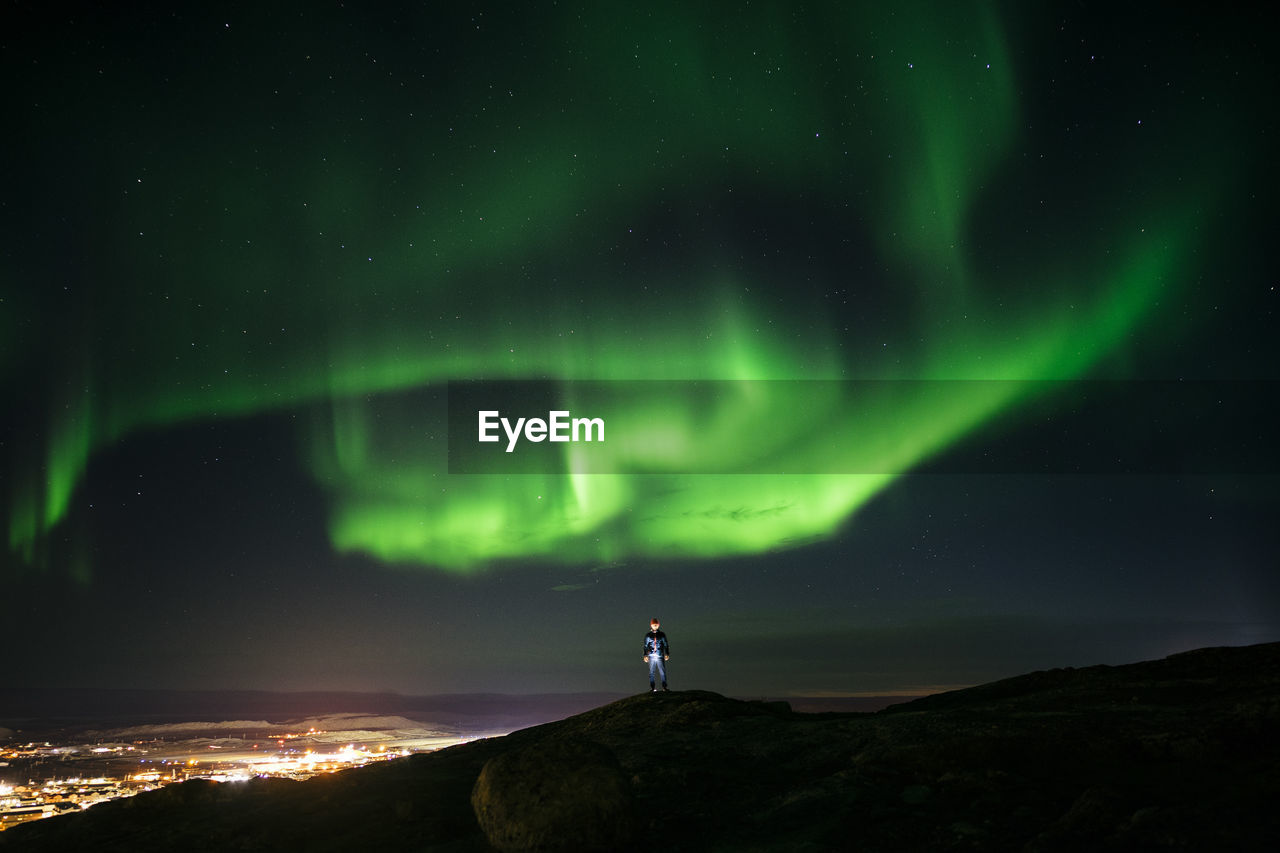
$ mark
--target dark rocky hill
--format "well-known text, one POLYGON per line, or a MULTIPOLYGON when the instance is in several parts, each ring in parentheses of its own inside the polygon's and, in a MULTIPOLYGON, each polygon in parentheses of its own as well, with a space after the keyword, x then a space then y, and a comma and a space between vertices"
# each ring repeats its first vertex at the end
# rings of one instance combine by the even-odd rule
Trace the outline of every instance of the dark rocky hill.
POLYGON ((0 851, 137 851, 210 850, 390 851, 518 849, 711 851, 934 850, 1270 850, 1280 829, 1280 643, 1240 648, 1206 649, 1145 663, 1040 672, 899 705, 874 714, 796 714, 781 703, 742 702, 699 690, 630 697, 557 722, 425 755, 302 782, 262 780, 239 784, 189 782, 68 816, 22 825, 0 835, 0 851))

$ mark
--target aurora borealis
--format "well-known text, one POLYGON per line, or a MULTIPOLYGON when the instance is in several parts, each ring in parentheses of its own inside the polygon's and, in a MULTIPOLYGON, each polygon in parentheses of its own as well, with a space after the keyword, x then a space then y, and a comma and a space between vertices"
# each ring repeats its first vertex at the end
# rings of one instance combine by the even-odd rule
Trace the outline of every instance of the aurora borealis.
MULTIPOLYGON (((1274 381, 1274 276, 1265 260, 1273 71, 1249 21, 1202 21, 1086 7, 923 3, 880 6, 530 4, 527 8, 405 6, 396 14, 305 3, 213 11, 43 12, 5 37, 3 58, 15 127, 3 195, 0 372, 10 403, 3 422, 4 567, 17 629, 66 628, 66 651, 107 630, 115 638, 36 682, 447 690, 625 689, 625 640, 658 611, 707 687, 732 692, 863 692, 973 681, 1027 668, 1168 653, 1183 645, 1259 641, 1280 634, 1268 517, 1276 476, 1211 464, 1234 426, 1220 425, 1184 477, 1177 457, 1156 471, 919 473, 983 442, 1053 447, 1054 431, 1085 422, 1046 390, 1071 382, 1274 381), (532 381, 616 405, 608 440, 584 470, 583 448, 565 444, 555 466, 488 475, 451 472, 446 438, 450 382, 532 381), (523 638, 552 627, 572 646, 550 675, 523 638), (734 659, 735 640, 764 629, 770 649, 757 669, 734 659), (148 646, 152 630, 181 638, 162 651, 148 646), (237 670, 242 656, 277 661, 237 670)), ((1114 433, 1135 411, 1089 413, 1090 429, 1114 433)))

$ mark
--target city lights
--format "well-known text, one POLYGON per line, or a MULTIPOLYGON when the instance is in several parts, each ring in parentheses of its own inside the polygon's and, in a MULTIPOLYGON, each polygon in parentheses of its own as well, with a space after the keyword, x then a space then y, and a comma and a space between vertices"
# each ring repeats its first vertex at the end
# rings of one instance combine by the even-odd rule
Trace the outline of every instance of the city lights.
POLYGON ((301 780, 466 742, 468 737, 416 731, 329 732, 313 726, 299 731, 275 731, 236 738, 222 738, 212 743, 200 736, 172 742, 154 739, 132 743, 58 744, 42 741, 0 748, 0 765, 6 778, 0 782, 0 831, 20 823, 86 809, 99 803, 131 796, 194 778, 221 783, 242 783, 255 778, 270 777, 301 780), (262 742, 275 742, 276 750, 262 750, 262 742), (58 775, 38 777, 56 767, 58 775), (326 743, 326 739, 344 737, 340 743, 326 743), (86 772, 70 772, 78 763, 86 772), (25 772, 31 778, 18 782, 25 772))

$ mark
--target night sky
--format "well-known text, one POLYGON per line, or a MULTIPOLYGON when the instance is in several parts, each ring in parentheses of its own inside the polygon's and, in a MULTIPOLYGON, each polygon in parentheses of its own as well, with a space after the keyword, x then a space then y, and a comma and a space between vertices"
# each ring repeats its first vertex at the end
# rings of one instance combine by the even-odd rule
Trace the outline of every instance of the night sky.
POLYGON ((636 691, 648 685, 640 643, 653 615, 672 639, 671 684, 740 696, 920 693, 1044 668, 1134 661, 1198 647, 1280 640, 1276 436, 1275 79, 1273 36, 1258 11, 1184 14, 1161 4, 1054 3, 582 3, 366 5, 309 2, 106 8, 9 4, 0 37, 6 112, 0 234, 0 604, 10 686, 474 692, 636 691), (457 391, 485 385, 557 390, 576 409, 610 406, 604 445, 547 445, 496 473, 458 473, 457 391))

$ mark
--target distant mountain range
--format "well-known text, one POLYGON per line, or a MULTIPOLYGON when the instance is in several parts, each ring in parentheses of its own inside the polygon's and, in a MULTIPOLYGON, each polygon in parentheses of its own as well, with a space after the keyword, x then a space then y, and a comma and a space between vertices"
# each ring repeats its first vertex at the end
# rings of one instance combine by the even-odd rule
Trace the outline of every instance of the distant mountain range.
POLYGON ((583 693, 535 695, 467 694, 408 696, 392 693, 330 692, 201 691, 0 687, 0 725, 11 730, 70 728, 77 729, 189 723, 193 721, 266 720, 274 723, 340 713, 352 713, 374 716, 400 716, 443 723, 462 731, 508 730, 563 718, 620 698, 622 693, 583 693))
POLYGON ((1280 644, 1196 650, 1153 662, 1040 672, 896 705, 875 713, 797 713, 784 703, 739 701, 699 690, 627 697, 560 720, 430 753, 302 782, 262 779, 232 785, 196 780, 0 832, 0 850, 193 851, 249 850, 298 851, 660 850, 665 851, 1018 851, 1269 850, 1280 832, 1280 644))
MULTIPOLYGON (((110 729, 143 726, 199 724, 208 730, 225 721, 263 720, 276 723, 334 714, 407 717, 413 720, 437 722, 459 731, 507 731, 556 720, 623 698, 624 694, 600 692, 552 694, 449 694, 416 696, 385 692, 376 693, 329 691, 282 692, 268 691, 200 691, 85 688, 26 688, 0 687, 0 730, 110 729)), ((795 697, 788 701, 799 711, 874 711, 910 697, 888 695, 864 697, 795 697)), ((241 722, 233 722, 231 728, 243 727, 241 722)))

